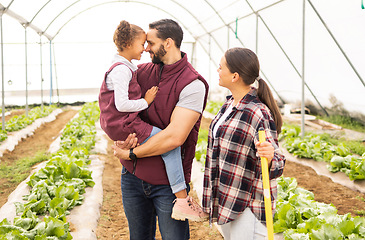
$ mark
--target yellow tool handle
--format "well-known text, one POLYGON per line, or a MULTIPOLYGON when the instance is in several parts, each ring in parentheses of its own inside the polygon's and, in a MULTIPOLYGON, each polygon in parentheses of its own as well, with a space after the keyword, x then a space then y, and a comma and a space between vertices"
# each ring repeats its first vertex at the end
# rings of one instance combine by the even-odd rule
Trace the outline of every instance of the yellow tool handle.
MULTIPOLYGON (((268 239, 270 240, 274 240, 273 221, 272 209, 271 204, 271 199, 270 186, 269 177, 268 162, 266 158, 262 157, 261 158, 262 177, 263 179, 264 196, 265 212, 266 220, 266 224, 268 235, 268 239)), ((263 128, 259 128, 259 142, 262 143, 266 141, 266 139, 265 132, 263 128)))

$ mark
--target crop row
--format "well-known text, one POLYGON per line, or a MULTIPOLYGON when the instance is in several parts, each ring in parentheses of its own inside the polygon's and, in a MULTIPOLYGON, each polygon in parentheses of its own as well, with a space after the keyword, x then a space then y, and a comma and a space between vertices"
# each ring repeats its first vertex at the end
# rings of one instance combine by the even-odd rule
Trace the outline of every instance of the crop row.
POLYGON ((313 159, 317 161, 323 161, 328 162, 327 169, 332 172, 336 172, 340 171, 345 173, 351 180, 356 180, 365 179, 365 151, 361 156, 351 153, 348 147, 343 143, 335 145, 327 141, 325 136, 322 134, 316 134, 312 133, 305 135, 303 139, 299 136, 300 130, 298 126, 283 126, 280 136, 280 140, 284 139, 284 146, 292 154, 301 158, 313 159))
POLYGON ((8 133, 8 132, 12 132, 20 130, 33 123, 36 119, 41 118, 47 116, 53 111, 57 108, 54 104, 50 106, 44 106, 43 109, 41 107, 37 107, 33 108, 28 112, 28 116, 25 115, 27 114, 18 115, 11 117, 5 124, 5 130, 2 130, 2 121, 0 124, 0 142, 1 142, 7 139, 8 133))
POLYGON ((281 177, 277 179, 278 185, 278 196, 276 208, 276 213, 274 216, 274 232, 278 233, 283 231, 285 240, 320 240, 324 239, 339 240, 347 239, 356 240, 365 239, 365 218, 361 217, 351 217, 350 213, 343 215, 338 215, 337 210, 333 205, 318 202, 314 200, 314 194, 311 192, 297 186, 296 178, 289 178, 281 177))
POLYGON ((32 175, 27 183, 31 188, 30 194, 24 196, 25 203, 16 203, 17 216, 12 225, 6 218, 0 223, 0 240, 6 239, 39 240, 53 239, 68 240, 72 238, 66 216, 73 207, 82 204, 85 188, 95 186, 90 173, 86 166, 90 163, 89 156, 89 152, 95 143, 95 122, 99 117, 99 109, 96 103, 86 103, 79 112, 79 116, 68 123, 63 132, 61 138, 60 149, 55 153, 51 157, 44 167, 32 175))

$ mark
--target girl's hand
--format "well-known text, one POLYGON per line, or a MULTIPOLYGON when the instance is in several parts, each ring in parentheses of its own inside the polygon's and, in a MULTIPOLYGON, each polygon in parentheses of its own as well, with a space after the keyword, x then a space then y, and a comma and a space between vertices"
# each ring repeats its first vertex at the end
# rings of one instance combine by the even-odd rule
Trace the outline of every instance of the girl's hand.
POLYGON ((156 96, 158 89, 158 87, 156 86, 154 86, 148 90, 147 91, 145 94, 144 100, 145 99, 147 101, 148 105, 150 105, 156 96))
POLYGON ((128 149, 134 148, 139 145, 138 142, 138 138, 137 138, 135 133, 131 134, 129 134, 127 138, 123 141, 115 141, 114 144, 118 147, 125 150, 130 150, 128 149))
POLYGON ((130 160, 129 155, 129 149, 134 148, 139 145, 138 142, 138 140, 135 133, 131 134, 129 134, 129 135, 125 141, 115 141, 113 146, 112 144, 112 148, 114 151, 114 155, 120 159, 129 160, 130 160))
POLYGON ((262 143, 258 142, 254 145, 256 145, 257 153, 260 157, 262 157, 266 158, 268 162, 268 166, 271 166, 271 162, 274 156, 274 148, 270 142, 264 142, 262 143))
POLYGON ((112 145, 112 149, 114 150, 114 156, 118 157, 119 159, 128 160, 132 160, 129 157, 129 150, 123 149, 119 147, 115 144, 116 145, 112 145))

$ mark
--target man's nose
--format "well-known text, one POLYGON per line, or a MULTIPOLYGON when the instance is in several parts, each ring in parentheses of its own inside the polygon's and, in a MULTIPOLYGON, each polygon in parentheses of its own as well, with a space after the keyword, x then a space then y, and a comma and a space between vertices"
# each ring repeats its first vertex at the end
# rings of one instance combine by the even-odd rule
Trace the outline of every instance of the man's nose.
POLYGON ((147 47, 145 49, 146 52, 149 52, 150 50, 150 46, 148 44, 147 47))

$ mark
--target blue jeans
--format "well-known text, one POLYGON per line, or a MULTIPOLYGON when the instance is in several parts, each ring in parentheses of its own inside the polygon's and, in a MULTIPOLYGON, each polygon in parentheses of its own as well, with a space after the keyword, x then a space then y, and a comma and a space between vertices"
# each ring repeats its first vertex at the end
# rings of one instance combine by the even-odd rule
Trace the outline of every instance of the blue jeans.
MULTIPOLYGON (((189 231, 189 225, 188 221, 181 221, 172 219, 171 216, 173 206, 174 196, 169 185, 153 185, 145 182, 129 172, 123 167, 121 178, 122 197, 124 210, 128 221, 130 236, 130 240, 155 240, 156 225, 157 217, 158 217, 159 228, 163 240, 186 240, 190 238, 189 231)), ((190 190, 188 186, 187 191, 190 190)))
MULTIPOLYGON (((172 191, 174 194, 182 190, 186 189, 186 185, 184 175, 181 156, 181 148, 179 147, 161 155, 165 165, 166 171, 168 178, 172 191)), ((150 135, 142 144, 144 143, 150 138, 154 135, 161 131, 162 130, 156 127, 153 127, 152 131, 150 135)))

